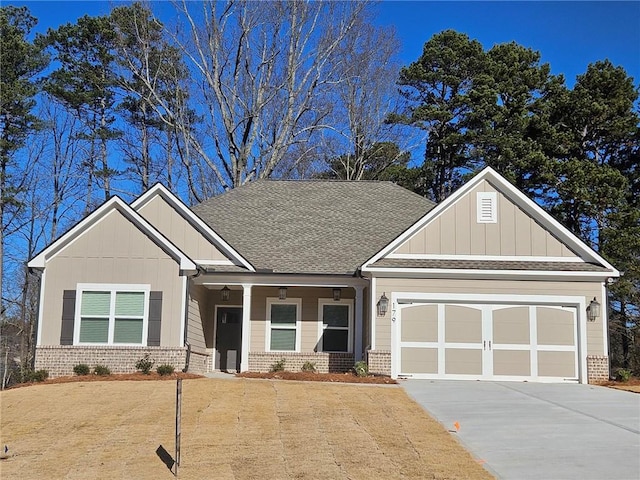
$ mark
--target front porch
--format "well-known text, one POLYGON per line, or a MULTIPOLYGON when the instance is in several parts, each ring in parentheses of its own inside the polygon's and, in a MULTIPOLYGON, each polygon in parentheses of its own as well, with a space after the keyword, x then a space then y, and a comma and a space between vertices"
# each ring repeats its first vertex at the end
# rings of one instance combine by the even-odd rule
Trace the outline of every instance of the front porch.
POLYGON ((269 371, 275 363, 284 360, 284 369, 298 372, 307 361, 313 364, 318 372, 343 372, 349 370, 355 362, 363 359, 369 336, 365 321, 368 290, 366 280, 354 277, 284 275, 263 277, 220 274, 203 274, 189 284, 189 302, 185 337, 193 359, 199 360, 189 366, 191 371, 204 369, 203 373, 211 371, 269 371))

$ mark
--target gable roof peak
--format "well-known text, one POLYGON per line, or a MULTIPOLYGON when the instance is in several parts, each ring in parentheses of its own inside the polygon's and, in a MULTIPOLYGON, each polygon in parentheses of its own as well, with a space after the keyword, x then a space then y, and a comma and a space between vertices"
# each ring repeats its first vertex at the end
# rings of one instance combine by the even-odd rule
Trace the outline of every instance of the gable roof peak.
POLYGON ((619 271, 599 254, 554 218, 533 200, 526 195, 490 166, 486 167, 446 198, 400 235, 396 239, 365 262, 362 266, 365 270, 374 263, 390 253, 433 219, 438 216, 475 188, 483 181, 490 181, 497 190, 527 214, 533 218, 560 240, 585 261, 601 265, 610 271, 610 276, 616 277, 620 275, 619 271))
POLYGON ((27 263, 30 268, 44 269, 48 260, 53 257, 75 239, 82 235, 85 231, 95 225, 113 211, 117 211, 135 225, 162 249, 179 263, 181 270, 188 274, 197 272, 197 267, 195 263, 134 209, 119 197, 115 195, 106 201, 99 207, 35 256, 27 263))

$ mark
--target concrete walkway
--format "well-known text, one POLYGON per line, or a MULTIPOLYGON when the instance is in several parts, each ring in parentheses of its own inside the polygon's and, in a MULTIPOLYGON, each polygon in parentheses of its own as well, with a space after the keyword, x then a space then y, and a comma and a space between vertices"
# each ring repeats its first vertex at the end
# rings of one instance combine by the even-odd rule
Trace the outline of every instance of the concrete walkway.
POLYGON ((460 428, 456 435, 463 445, 478 459, 485 462, 485 467, 498 478, 512 480, 538 479, 579 480, 599 480, 603 479, 640 480, 640 394, 589 385, 458 381, 405 380, 400 383, 410 395, 449 430, 455 431, 454 423, 458 421, 460 428))

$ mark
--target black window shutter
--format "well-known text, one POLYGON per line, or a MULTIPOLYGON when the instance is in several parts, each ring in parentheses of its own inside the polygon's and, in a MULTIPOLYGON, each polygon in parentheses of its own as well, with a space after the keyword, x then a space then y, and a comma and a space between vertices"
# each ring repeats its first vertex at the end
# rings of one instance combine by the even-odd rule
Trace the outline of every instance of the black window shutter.
POLYGON ((151 291, 150 293, 148 327, 148 331, 147 346, 160 346, 161 321, 162 313, 162 291, 151 291))
POLYGON ((74 324, 75 316, 76 294, 76 290, 63 290, 62 319, 60 341, 60 345, 73 345, 74 324))

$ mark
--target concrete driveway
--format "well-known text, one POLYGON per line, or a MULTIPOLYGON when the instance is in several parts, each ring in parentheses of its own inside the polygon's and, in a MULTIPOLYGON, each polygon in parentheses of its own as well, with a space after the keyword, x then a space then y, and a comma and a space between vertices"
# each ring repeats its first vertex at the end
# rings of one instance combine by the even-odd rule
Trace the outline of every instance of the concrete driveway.
POLYGON ((536 479, 587 480, 615 479, 620 480, 640 480, 640 395, 591 385, 460 381, 405 380, 400 382, 407 393, 449 430, 455 431, 454 423, 458 421, 460 428, 456 435, 464 446, 498 478, 512 480, 536 479))

